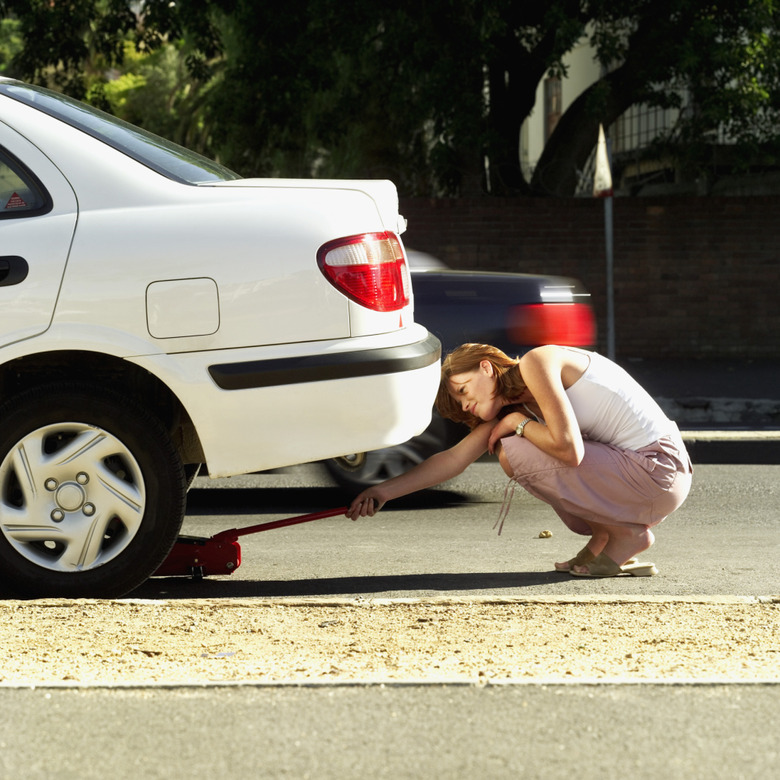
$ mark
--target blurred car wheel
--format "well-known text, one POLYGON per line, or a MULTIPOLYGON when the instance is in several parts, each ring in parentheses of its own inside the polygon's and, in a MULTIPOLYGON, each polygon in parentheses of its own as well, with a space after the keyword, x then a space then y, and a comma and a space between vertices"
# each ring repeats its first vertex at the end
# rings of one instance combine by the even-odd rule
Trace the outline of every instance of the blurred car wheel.
POLYGON ((420 435, 400 445, 368 452, 350 454, 324 461, 327 470, 339 486, 351 490, 361 491, 366 488, 402 474, 431 455, 447 447, 457 439, 454 424, 449 423, 434 413, 431 425, 420 435))

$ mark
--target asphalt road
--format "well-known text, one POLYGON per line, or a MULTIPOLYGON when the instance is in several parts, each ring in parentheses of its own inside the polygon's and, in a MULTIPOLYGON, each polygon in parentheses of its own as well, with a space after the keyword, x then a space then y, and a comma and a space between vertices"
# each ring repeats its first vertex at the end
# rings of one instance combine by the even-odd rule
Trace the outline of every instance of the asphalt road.
POLYGON ((215 778, 305 778, 350 780, 391 779, 504 780, 591 777, 620 780, 766 779, 776 775, 778 756, 776 728, 778 686, 758 685, 666 686, 433 686, 343 686, 152 689, 0 690, 0 777, 71 780, 215 778))
MULTIPOLYGON (((181 778, 199 775, 239 778, 557 778, 594 774, 606 778, 764 778, 775 773, 779 750, 774 725, 780 701, 780 681, 749 684, 670 684, 660 679, 657 684, 481 685, 272 685, 116 688, 59 687, 28 689, 0 686, 0 778, 181 778)), ((752 596, 779 594, 780 466, 699 466, 689 502, 659 528, 652 556, 661 572, 657 577, 583 581, 550 572, 552 562, 577 550, 583 541, 566 530, 549 509, 518 491, 502 537, 492 530, 505 485, 495 464, 477 463, 452 484, 396 503, 371 520, 354 523, 338 517, 243 538, 243 564, 233 576, 194 581, 184 578, 154 578, 132 595, 137 598, 262 597, 403 597, 435 595, 507 596, 625 595, 655 597, 702 594, 752 596), (538 538, 541 530, 552 530, 552 538, 538 538)), ((220 530, 340 506, 347 498, 310 468, 196 485, 191 494, 185 531, 208 536, 220 530)))
MULTIPOLYGON (((550 596, 607 594, 657 596, 720 595, 760 596, 780 594, 780 465, 698 465, 692 491, 685 505, 656 529, 656 545, 641 557, 656 562, 659 577, 585 580, 552 572, 552 562, 570 557, 585 541, 566 529, 551 509, 518 488, 501 537, 493 529, 507 482, 496 463, 479 462, 445 486, 388 504, 375 518, 353 522, 339 516, 240 538, 243 562, 234 575, 195 581, 185 578, 154 578, 134 594, 147 598, 182 598, 226 596, 409 597, 447 594, 461 596, 550 596), (552 538, 539 538, 540 531, 552 531, 552 538)), ((208 537, 219 531, 339 507, 349 500, 318 468, 309 466, 278 473, 214 481, 198 480, 191 493, 185 532, 208 537)))

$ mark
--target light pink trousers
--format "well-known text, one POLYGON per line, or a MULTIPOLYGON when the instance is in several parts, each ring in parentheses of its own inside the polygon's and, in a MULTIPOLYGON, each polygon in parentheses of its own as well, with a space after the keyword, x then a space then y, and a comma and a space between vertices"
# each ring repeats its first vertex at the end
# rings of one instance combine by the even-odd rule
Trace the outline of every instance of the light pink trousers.
POLYGON ((655 526, 682 505, 690 490, 692 479, 692 466, 681 438, 668 436, 638 451, 626 450, 614 446, 586 440, 584 458, 578 466, 568 466, 542 451, 526 439, 516 436, 502 438, 502 446, 517 483, 534 496, 549 504, 572 531, 586 535, 592 534, 588 522, 604 525, 634 524, 649 527, 655 526))

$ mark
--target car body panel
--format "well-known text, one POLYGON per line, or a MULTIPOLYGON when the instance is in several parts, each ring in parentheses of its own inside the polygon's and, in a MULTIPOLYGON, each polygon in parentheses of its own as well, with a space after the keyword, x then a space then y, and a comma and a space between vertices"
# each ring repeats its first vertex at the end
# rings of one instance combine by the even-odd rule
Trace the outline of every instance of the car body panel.
POLYGON ((204 366, 219 367, 228 359, 232 366, 266 364, 281 361, 278 348, 270 347, 188 354, 138 356, 133 361, 157 376, 174 389, 193 420, 201 443, 209 475, 213 477, 263 470, 344 455, 344 442, 365 442, 355 449, 373 449, 403 442, 409 426, 421 432, 430 422, 431 410, 426 404, 409 403, 409 397, 432 399, 438 387, 440 344, 417 324, 409 329, 419 339, 409 344, 409 332, 403 331, 403 338, 370 337, 319 343, 315 351, 301 344, 287 351, 284 360, 321 365, 327 356, 342 367, 366 352, 378 350, 396 350, 392 357, 398 366, 363 375, 358 371, 335 379, 327 367, 257 387, 231 389, 219 386, 204 366), (427 356, 411 367, 408 360, 423 353, 427 356))
MULTIPOLYGON (((135 304, 147 285, 159 280, 213 279, 219 292, 221 326, 206 339, 189 340, 187 332, 155 347, 164 351, 181 351, 335 338, 391 331, 412 319, 411 303, 405 313, 372 312, 355 306, 331 286, 311 260, 318 247, 334 237, 398 228, 398 214, 393 219, 389 182, 361 182, 375 197, 348 183, 283 182, 281 188, 259 180, 215 186, 191 186, 173 182, 68 125, 55 134, 48 121, 30 128, 31 118, 26 116, 25 132, 47 148, 79 195, 80 227, 74 238, 72 271, 64 281, 63 299, 68 304, 56 315, 65 322, 105 322, 106 312, 136 334, 146 330, 147 313, 135 304), (84 155, 75 160, 68 150, 78 143, 84 155)), ((181 297, 180 306, 196 305, 197 300, 181 297)), ((184 312, 181 316, 188 322, 198 312, 184 312)), ((19 106, 24 112, 38 114, 33 108, 19 106)))
POLYGON ((73 373, 78 373, 77 361, 99 355, 127 360, 157 378, 179 402, 193 426, 210 473, 221 476, 271 468, 404 441, 426 427, 438 382, 438 344, 413 320, 413 298, 398 312, 372 311, 351 301, 327 280, 317 265, 317 249, 332 239, 403 228, 394 184, 381 181, 231 180, 194 185, 174 181, 97 138, 21 102, 0 94, 3 121, 0 145, 27 164, 51 194, 53 205, 50 215, 0 221, 0 236, 19 254, 35 252, 28 281, 5 294, 5 341, 17 342, 0 351, 0 365, 36 359, 36 369, 61 353, 73 373), (371 374, 319 379, 235 390, 218 387, 208 367, 327 355, 338 357, 384 348, 413 351, 420 342, 429 344, 425 363, 371 374))
POLYGON ((2 238, 2 256, 23 258, 29 269, 23 281, 9 285, 0 285, 0 346, 37 335, 49 326, 59 292, 77 219, 77 201, 72 188, 53 163, 25 138, 0 120, 0 146, 8 150, 12 157, 23 162, 36 173, 52 200, 52 205, 47 213, 30 216, 16 215, 0 220, 0 234, 2 238))

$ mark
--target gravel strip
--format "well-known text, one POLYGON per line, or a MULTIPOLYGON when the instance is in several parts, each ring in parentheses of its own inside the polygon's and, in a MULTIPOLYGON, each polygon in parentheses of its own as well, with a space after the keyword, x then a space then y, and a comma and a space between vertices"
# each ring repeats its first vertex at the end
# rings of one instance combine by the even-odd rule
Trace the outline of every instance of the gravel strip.
POLYGON ((631 682, 688 680, 780 681, 780 597, 754 598, 622 599, 609 597, 558 599, 297 600, 270 599, 163 601, 0 601, 0 686, 73 684, 102 685, 187 684, 252 682, 267 683, 446 681, 459 682, 622 680, 631 682))

